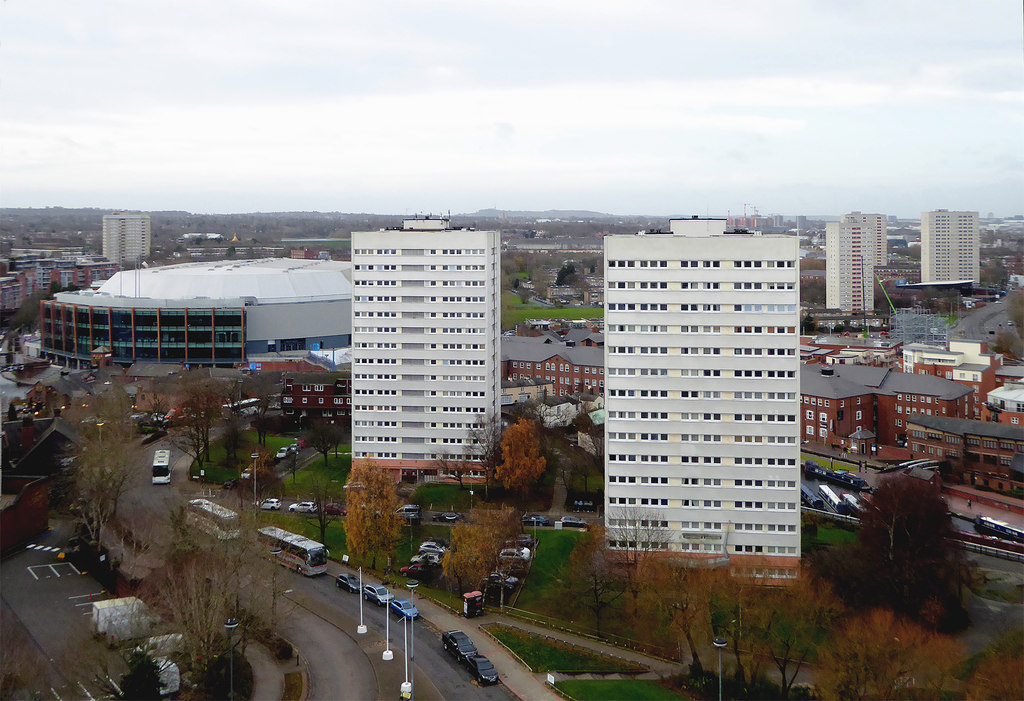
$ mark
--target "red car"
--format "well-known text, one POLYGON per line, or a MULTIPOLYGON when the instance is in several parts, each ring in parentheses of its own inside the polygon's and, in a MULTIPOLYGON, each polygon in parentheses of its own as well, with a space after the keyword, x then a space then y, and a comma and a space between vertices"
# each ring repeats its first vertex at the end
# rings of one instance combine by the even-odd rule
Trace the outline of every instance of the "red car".
POLYGON ((347 509, 340 504, 336 503, 329 503, 324 506, 324 513, 331 515, 340 515, 345 516, 347 513, 347 509))
POLYGON ((408 575, 421 574, 426 571, 426 566, 422 563, 414 563, 400 568, 400 573, 408 575))

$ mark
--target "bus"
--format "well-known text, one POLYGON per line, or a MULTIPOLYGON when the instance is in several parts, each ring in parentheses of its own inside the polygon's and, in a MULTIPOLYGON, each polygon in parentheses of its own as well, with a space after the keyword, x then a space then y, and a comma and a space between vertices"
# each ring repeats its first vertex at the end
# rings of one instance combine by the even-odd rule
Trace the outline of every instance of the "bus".
POLYGON ((323 544, 276 527, 265 527, 258 530, 260 541, 264 543, 276 558, 279 564, 308 576, 313 576, 325 573, 328 552, 323 544))
POLYGON ((221 540, 237 538, 239 534, 239 517, 237 513, 227 508, 206 499, 199 498, 188 502, 188 521, 200 529, 221 540))
POLYGON ((805 506, 813 509, 824 510, 825 507, 822 498, 815 493, 808 485, 801 485, 801 498, 805 506))
POLYGON ((221 407, 241 416, 250 416, 256 414, 260 402, 259 398, 246 399, 230 404, 226 404, 221 407))
POLYGON ((833 489, 826 485, 822 484, 818 486, 818 492, 825 503, 831 510, 838 514, 847 515, 849 511, 847 504, 837 495, 833 489))
POLYGON ((1019 542, 1024 542, 1024 529, 1019 528, 1003 521, 984 516, 976 516, 974 522, 976 530, 981 533, 1019 542))
POLYGON ((171 480, 171 469, 170 464, 171 450, 162 449, 155 451, 152 466, 152 484, 169 484, 171 480))

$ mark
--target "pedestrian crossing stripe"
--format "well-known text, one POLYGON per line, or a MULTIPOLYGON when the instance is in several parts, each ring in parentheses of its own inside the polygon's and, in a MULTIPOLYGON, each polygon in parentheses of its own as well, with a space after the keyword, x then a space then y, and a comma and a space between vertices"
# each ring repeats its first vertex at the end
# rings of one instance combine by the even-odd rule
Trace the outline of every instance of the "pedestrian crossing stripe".
POLYGON ((33 549, 48 552, 59 552, 60 548, 35 544, 30 544, 26 547, 33 549))

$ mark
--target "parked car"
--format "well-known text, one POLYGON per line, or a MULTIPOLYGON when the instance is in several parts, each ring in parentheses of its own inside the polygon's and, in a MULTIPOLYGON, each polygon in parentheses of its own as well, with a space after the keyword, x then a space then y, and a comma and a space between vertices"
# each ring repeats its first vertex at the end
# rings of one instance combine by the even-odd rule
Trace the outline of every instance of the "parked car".
POLYGON ((498 673, 489 659, 481 655, 476 655, 465 659, 464 663, 480 685, 493 684, 498 682, 498 673))
POLYGON ((287 447, 282 447, 278 449, 275 455, 275 460, 282 460, 288 456, 289 452, 287 447))
POLYGON ((238 483, 238 479, 229 479, 224 482, 222 486, 223 489, 233 489, 237 487, 238 483))
POLYGON ((344 573, 337 576, 336 580, 336 585, 338 588, 345 589, 352 593, 358 593, 360 590, 360 581, 358 576, 350 573, 344 573))
POLYGON ((457 630, 452 630, 443 633, 441 638, 443 649, 454 657, 460 662, 466 659, 477 655, 477 650, 468 635, 461 631, 457 630))
POLYGON ((300 450, 305 448, 307 446, 307 442, 304 438, 299 438, 294 442, 295 446, 296 444, 300 450))
POLYGON ((346 508, 340 504, 332 502, 333 503, 327 503, 324 507, 324 513, 331 515, 340 515, 344 516, 347 512, 346 508))
POLYGON ((263 500, 259 507, 263 510, 280 510, 282 506, 281 500, 276 498, 268 498, 263 500))
POLYGON ((547 518, 541 515, 535 514, 530 514, 528 515, 524 515, 522 519, 522 524, 525 526, 535 526, 546 527, 551 526, 551 521, 547 518))
POLYGON ((419 548, 419 554, 431 553, 439 555, 443 555, 447 548, 431 541, 424 541, 419 548))
POLYGON ((298 453, 300 449, 298 443, 293 443, 286 447, 287 453, 298 453))
POLYGON ((394 597, 384 586, 380 585, 367 584, 363 588, 363 598, 376 604, 382 607, 389 603, 394 597))
POLYGON ((426 572, 428 566, 423 562, 415 562, 400 568, 400 573, 407 575, 420 575, 426 572))
POLYGON ((510 591, 515 589, 519 583, 519 578, 511 575, 507 575, 499 572, 491 572, 484 581, 484 586, 489 588, 491 587, 504 586, 506 590, 510 591))
POLYGON ((589 523, 580 517, 570 516, 562 516, 559 520, 562 528, 572 528, 585 530, 589 529, 589 523))
POLYGON ((390 611, 398 616, 413 620, 419 617, 419 610, 413 605, 411 601, 404 599, 392 599, 389 604, 390 611))
POLYGON ((288 512, 315 513, 317 510, 317 506, 314 502, 308 501, 292 503, 288 508, 288 512))
POLYGON ((464 519, 464 515, 457 512, 443 512, 441 513, 436 513, 433 517, 433 521, 437 521, 450 523, 454 523, 460 520, 464 519))
POLYGON ((536 548, 537 540, 530 534, 519 534, 517 538, 517 545, 520 547, 526 547, 532 549, 536 548))
POLYGON ((425 566, 435 565, 439 565, 441 561, 441 555, 433 552, 427 552, 425 553, 421 553, 411 558, 411 564, 421 564, 425 566))
POLYGON ((504 548, 499 554, 499 559, 512 559, 529 560, 531 556, 531 549, 524 547, 510 547, 508 548, 504 548))

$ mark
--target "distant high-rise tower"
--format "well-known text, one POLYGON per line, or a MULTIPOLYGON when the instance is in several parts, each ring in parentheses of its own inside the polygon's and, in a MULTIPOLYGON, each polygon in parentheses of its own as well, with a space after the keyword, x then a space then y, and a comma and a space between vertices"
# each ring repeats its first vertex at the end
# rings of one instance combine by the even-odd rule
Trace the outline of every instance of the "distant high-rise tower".
POLYGON ((438 472, 443 463, 456 464, 471 462, 480 455, 473 437, 478 420, 498 420, 500 396, 500 335, 499 232, 451 229, 445 219, 406 219, 402 229, 352 233, 353 294, 352 365, 352 451, 354 464, 369 463, 394 471, 396 481, 403 476, 438 472))
POLYGON ((605 489, 607 535, 614 548, 653 550, 684 554, 771 577, 792 577, 800 558, 799 286, 797 237, 726 233, 726 220, 696 219, 671 220, 671 234, 615 235, 605 237, 606 358, 605 489))
POLYGON ((882 267, 888 265, 887 250, 887 217, 883 214, 867 214, 859 212, 851 212, 841 217, 841 222, 859 224, 874 232, 876 238, 875 244, 874 267, 882 267))
POLYGON ((103 216, 103 224, 102 252, 106 258, 123 266, 138 266, 151 252, 151 226, 150 215, 138 213, 117 213, 103 216))
POLYGON ((842 221, 844 222, 826 222, 826 307, 850 313, 857 313, 874 310, 874 260, 877 234, 874 225, 842 221))
POLYGON ((979 214, 975 211, 950 211, 941 209, 921 214, 921 282, 936 282, 966 280, 979 281, 979 214))

